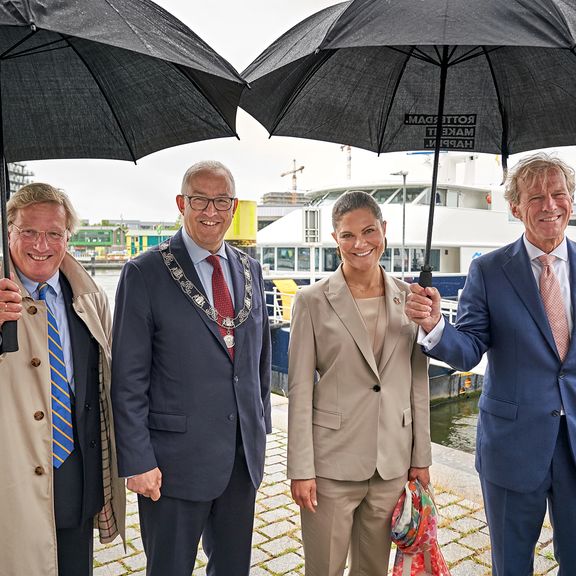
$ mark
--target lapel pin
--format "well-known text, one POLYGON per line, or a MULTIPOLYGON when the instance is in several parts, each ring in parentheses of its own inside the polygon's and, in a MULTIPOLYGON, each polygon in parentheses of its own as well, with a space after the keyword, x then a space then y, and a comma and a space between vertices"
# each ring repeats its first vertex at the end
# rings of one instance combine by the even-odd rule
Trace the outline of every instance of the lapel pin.
POLYGON ((401 301, 399 297, 397 296, 393 298, 394 303, 398 305, 402 302, 401 301))

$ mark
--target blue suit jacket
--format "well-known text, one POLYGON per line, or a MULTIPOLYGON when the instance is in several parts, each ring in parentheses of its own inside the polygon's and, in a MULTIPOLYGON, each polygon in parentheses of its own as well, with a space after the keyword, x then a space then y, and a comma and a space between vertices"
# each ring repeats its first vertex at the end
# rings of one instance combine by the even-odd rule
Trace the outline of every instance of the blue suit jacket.
MULTIPOLYGON (((483 354, 487 352, 488 363, 479 404, 480 412, 477 434, 476 467, 479 473, 490 482, 520 492, 533 491, 540 485, 549 469, 560 424, 560 410, 563 405, 566 413, 573 454, 576 461, 576 339, 573 332, 569 351, 563 363, 559 357, 523 240, 514 243, 483 256, 472 262, 459 305, 455 328, 447 322, 441 341, 428 352, 430 356, 440 359, 461 370, 469 370, 479 362, 483 354)), ((576 244, 568 239, 572 308, 576 311, 576 244)))
MULTIPOLYGON (((270 411, 270 335, 260 265, 250 258, 250 266, 254 289, 251 315, 235 332, 236 347, 234 363, 230 358, 216 324, 191 302, 171 276, 158 249, 153 249, 127 263, 123 269, 116 298, 112 360, 112 397, 120 476, 131 476, 159 467, 163 474, 161 493, 176 498, 198 501, 212 500, 223 492, 228 483, 235 458, 237 426, 240 426, 246 459, 253 484, 258 487, 263 475, 266 435, 271 430, 270 411)), ((188 278, 202 291, 202 286, 179 231, 171 241, 171 250, 188 278)), ((226 245, 238 313, 244 300, 244 277, 238 251, 226 245)))

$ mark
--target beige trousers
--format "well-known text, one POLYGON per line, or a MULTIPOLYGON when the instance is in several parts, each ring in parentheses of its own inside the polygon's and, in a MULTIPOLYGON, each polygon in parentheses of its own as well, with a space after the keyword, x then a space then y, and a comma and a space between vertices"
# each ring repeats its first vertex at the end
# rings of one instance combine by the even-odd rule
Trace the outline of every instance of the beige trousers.
POLYGON ((392 513, 407 480, 407 475, 395 479, 383 480, 376 472, 373 477, 365 481, 341 481, 322 478, 316 478, 318 507, 315 513, 303 510, 301 514, 306 576, 343 576, 347 557, 350 550, 350 565, 349 576, 387 576, 391 542, 390 537, 392 513))

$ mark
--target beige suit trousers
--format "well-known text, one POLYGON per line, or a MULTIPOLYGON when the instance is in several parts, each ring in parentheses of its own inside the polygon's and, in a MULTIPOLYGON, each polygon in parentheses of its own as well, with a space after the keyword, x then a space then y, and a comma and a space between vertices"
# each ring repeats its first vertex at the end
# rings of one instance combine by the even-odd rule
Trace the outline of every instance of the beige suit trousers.
POLYGON ((407 475, 384 481, 377 472, 371 479, 363 481, 342 481, 316 477, 318 506, 315 514, 302 509, 301 514, 306 576, 342 576, 344 572, 349 550, 350 552, 350 565, 349 576, 387 576, 391 542, 390 537, 392 512, 405 486, 407 475))

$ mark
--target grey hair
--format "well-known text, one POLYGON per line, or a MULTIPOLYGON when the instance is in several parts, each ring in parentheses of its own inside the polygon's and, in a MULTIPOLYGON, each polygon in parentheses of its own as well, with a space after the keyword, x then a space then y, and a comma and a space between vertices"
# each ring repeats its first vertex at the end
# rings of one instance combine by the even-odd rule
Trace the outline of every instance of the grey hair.
POLYGON ((234 198, 236 195, 234 178, 230 170, 221 162, 212 160, 207 160, 198 162, 188 168, 183 177, 181 188, 181 194, 185 196, 191 179, 198 174, 202 172, 223 173, 229 181, 229 190, 234 198))
POLYGON ((68 196, 62 191, 46 183, 31 183, 22 187, 14 194, 11 197, 7 203, 7 220, 8 226, 13 224, 19 210, 35 204, 44 203, 52 203, 63 207, 66 215, 66 228, 72 235, 76 230, 80 223, 79 217, 74 209, 68 196))
POLYGON ((334 231, 336 231, 344 215, 358 209, 368 209, 378 221, 383 221, 382 213, 379 205, 375 199, 369 194, 363 191, 356 190, 346 192, 339 197, 332 208, 332 223, 334 231))
POLYGON ((520 203, 519 181, 523 181, 528 187, 532 186, 537 178, 547 174, 551 171, 558 170, 564 174, 566 181, 566 185, 571 198, 574 199, 575 181, 575 171, 565 162, 556 156, 544 152, 540 152, 522 158, 513 168, 508 174, 506 179, 504 197, 511 205, 515 206, 520 203))

